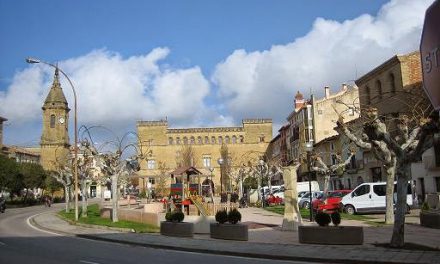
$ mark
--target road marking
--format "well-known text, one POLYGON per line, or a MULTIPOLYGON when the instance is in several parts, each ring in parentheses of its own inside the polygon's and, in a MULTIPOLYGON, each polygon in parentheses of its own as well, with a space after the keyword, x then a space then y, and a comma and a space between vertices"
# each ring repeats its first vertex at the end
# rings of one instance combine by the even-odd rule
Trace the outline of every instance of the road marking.
POLYGON ((43 232, 54 235, 59 236, 63 236, 61 235, 60 234, 45 230, 39 228, 35 226, 30 223, 30 219, 35 217, 41 214, 42 214, 44 213, 40 213, 38 214, 33 215, 29 217, 28 217, 26 221, 28 226, 29 226, 34 229, 38 231, 43 232))
POLYGON ((84 261, 86 260, 82 260, 78 261, 81 263, 92 264, 101 264, 97 262, 84 261))
POLYGON ((2 246, 6 246, 6 244, 0 241, 0 245, 2 246))

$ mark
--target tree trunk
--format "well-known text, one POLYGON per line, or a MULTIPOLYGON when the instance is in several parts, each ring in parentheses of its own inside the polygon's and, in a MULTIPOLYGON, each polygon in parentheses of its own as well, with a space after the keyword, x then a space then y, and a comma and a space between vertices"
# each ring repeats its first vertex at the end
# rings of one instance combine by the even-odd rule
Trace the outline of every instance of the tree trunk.
POLYGON ((65 193, 65 205, 66 203, 65 211, 67 214, 70 210, 70 187, 66 185, 64 189, 65 193))
POLYGON ((294 166, 283 167, 283 176, 285 187, 285 208, 283 221, 282 226, 282 230, 297 231, 299 225, 301 225, 302 220, 298 205, 297 180, 297 171, 299 164, 294 166))
POLYGON ((82 198, 81 205, 82 203, 82 208, 81 217, 87 217, 87 184, 85 179, 81 181, 81 186, 82 198))
POLYGON ((111 181, 112 199, 112 222, 118 222, 118 216, 117 212, 118 208, 118 187, 117 189, 118 176, 115 174, 111 176, 111 181))
POLYGON ((396 158, 394 157, 393 156, 391 164, 389 164, 386 168, 387 179, 386 180, 386 207, 385 220, 385 224, 393 224, 394 222, 394 204, 393 199, 394 189, 394 185, 396 166, 396 158))
POLYGON ((396 211, 392 237, 391 239, 390 246, 396 248, 402 248, 404 245, 404 236, 405 218, 405 214, 407 210, 407 203, 406 199, 407 195, 408 180, 410 165, 408 164, 400 164, 398 171, 397 188, 397 194, 396 211))

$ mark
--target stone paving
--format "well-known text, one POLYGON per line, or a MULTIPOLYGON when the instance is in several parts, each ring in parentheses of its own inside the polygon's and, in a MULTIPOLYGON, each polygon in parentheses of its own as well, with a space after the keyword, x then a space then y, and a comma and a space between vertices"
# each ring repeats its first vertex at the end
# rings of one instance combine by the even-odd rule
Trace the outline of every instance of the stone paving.
MULTIPOLYGON (((391 237, 392 226, 378 227, 372 227, 362 222, 343 220, 342 225, 362 225, 364 229, 364 244, 359 246, 349 246, 307 245, 298 243, 298 232, 291 232, 281 231, 282 216, 257 208, 244 208, 240 210, 242 214, 242 222, 250 225, 248 242, 238 241, 228 241, 212 239, 208 235, 198 234, 191 238, 178 238, 162 236, 158 234, 140 234, 106 229, 90 228, 70 224, 60 219, 52 212, 45 213, 34 217, 32 223, 40 228, 55 232, 93 239, 150 247, 208 253, 261 258, 295 260, 334 263, 440 263, 440 230, 421 227, 413 217, 408 217, 409 221, 415 222, 405 226, 405 242, 437 248, 437 251, 392 249, 374 246, 374 243, 388 243, 391 237)), ((315 225, 304 219, 304 225, 315 225)), ((383 216, 377 215, 377 221, 382 221, 383 216)))

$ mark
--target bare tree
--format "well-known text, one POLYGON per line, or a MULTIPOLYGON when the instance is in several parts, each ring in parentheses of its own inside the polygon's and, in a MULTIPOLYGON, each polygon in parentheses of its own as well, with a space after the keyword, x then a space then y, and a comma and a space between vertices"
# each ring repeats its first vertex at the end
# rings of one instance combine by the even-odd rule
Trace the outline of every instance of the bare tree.
POLYGON ((157 179, 155 187, 156 193, 158 195, 161 197, 163 197, 169 193, 169 187, 167 187, 167 178, 169 177, 168 174, 168 169, 165 163, 163 162, 159 162, 158 167, 158 173, 156 179, 157 179))
MULTIPOLYGON (((408 183, 410 179, 410 169, 411 163, 420 160, 422 153, 433 146, 433 136, 439 129, 439 124, 438 115, 432 116, 428 118, 421 118, 413 121, 411 126, 411 119, 405 115, 401 115, 398 120, 397 131, 397 137, 392 137, 387 128, 386 124, 379 118, 377 109, 371 107, 365 110, 365 116, 372 121, 363 123, 363 129, 364 135, 362 140, 356 137, 352 139, 365 144, 369 144, 372 149, 376 148, 381 150, 383 155, 392 160, 394 157, 396 162, 397 188, 397 196, 396 211, 393 232, 390 244, 393 247, 403 247, 404 243, 404 237, 405 215, 407 211, 407 204, 406 200, 408 183)), ((344 129, 348 130, 341 121, 338 121, 338 127, 344 129)))
POLYGON ((311 170, 321 174, 324 175, 324 194, 326 194, 329 188, 330 178, 330 176, 336 174, 336 173, 341 171, 345 171, 346 166, 349 164, 351 159, 354 154, 352 150, 350 154, 348 157, 344 162, 339 154, 338 156, 337 154, 337 164, 332 165, 328 166, 325 164, 320 156, 316 155, 313 157, 314 163, 318 165, 319 166, 312 166, 311 170))

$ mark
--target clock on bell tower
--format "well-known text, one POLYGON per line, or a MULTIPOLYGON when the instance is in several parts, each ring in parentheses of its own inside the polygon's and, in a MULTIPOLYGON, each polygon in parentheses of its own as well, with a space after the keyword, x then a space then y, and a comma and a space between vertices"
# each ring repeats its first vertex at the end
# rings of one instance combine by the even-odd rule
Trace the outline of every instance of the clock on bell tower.
POLYGON ((68 124, 69 112, 70 110, 59 81, 59 73, 56 67, 53 83, 47 96, 42 108, 43 112, 43 126, 40 144, 41 148, 41 160, 40 162, 44 169, 49 170, 54 170, 57 163, 64 163, 69 153, 70 143, 69 145, 68 124))

